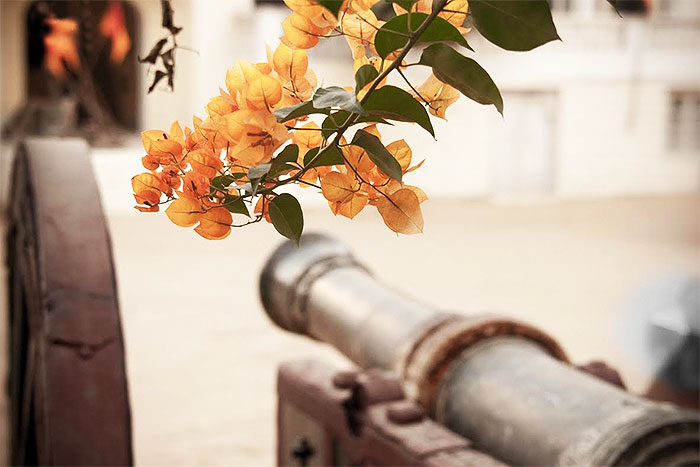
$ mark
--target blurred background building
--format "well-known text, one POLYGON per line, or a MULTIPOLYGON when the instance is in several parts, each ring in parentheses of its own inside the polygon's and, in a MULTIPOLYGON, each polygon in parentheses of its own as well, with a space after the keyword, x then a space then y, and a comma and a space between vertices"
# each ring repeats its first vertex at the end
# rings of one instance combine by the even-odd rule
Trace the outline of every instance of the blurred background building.
MULTIPOLYGON (((450 310, 499 310, 542 327, 560 339, 576 362, 599 357, 618 367, 633 390, 643 391, 664 361, 648 354, 649 316, 676 306, 680 285, 700 276, 700 3, 696 0, 620 0, 622 18, 603 0, 552 0, 553 17, 562 40, 525 53, 501 51, 473 31, 466 37, 475 50, 474 58, 488 71, 504 95, 504 115, 463 98, 447 111, 448 122, 435 122, 437 141, 407 125, 380 129, 388 141, 404 137, 413 148, 414 160, 427 162, 406 180, 425 189, 431 200, 425 204, 426 232, 421 236, 395 238, 373 212, 364 212, 351 222, 331 216, 322 198, 311 190, 299 190, 308 229, 328 231, 346 240, 381 279, 450 310)), ((178 36, 174 92, 161 85, 148 95, 148 67, 136 63, 162 35, 159 1, 127 1, 132 47, 118 80, 103 81, 110 102, 128 117, 116 142, 99 142, 93 149, 93 161, 112 235, 125 331, 137 462, 148 464, 220 464, 272 462, 274 437, 274 374, 276 362, 296 356, 314 356, 342 362, 337 354, 321 346, 276 331, 264 316, 257 299, 256 273, 280 238, 268 224, 235 231, 225 242, 207 242, 168 223, 164 215, 136 213, 128 179, 142 170, 139 129, 167 128, 174 119, 187 125, 224 83, 224 75, 236 59, 265 60, 265 44, 276 46, 287 10, 281 2, 245 0, 174 0, 175 23, 185 29, 178 36), (232 264, 244 264, 253 272, 225 277, 199 275, 230 255, 232 264), (171 279, 185 270, 197 272, 184 284, 171 279)), ((2 0, 0 4, 1 91, 0 116, 4 128, 22 114, 36 88, 29 65, 28 13, 36 1, 2 0)), ((352 85, 352 63, 344 40, 324 42, 310 53, 310 65, 324 85, 352 85)), ((0 156, 0 224, 3 228, 13 145, 13 134, 4 134, 0 156)), ((420 84, 426 73, 410 75, 420 84)))
MULTIPOLYGON (((437 145, 429 138, 416 138, 416 157, 429 157, 417 179, 434 196, 596 196, 688 193, 697 190, 700 183, 697 167, 700 148, 700 92, 697 85, 700 74, 700 4, 693 0, 623 1, 623 19, 603 0, 555 0, 552 5, 561 40, 527 53, 512 53, 498 49, 472 32, 468 37, 476 51, 476 57, 500 87, 506 103, 504 120, 489 109, 464 100, 448 112, 449 124, 438 126, 437 145)), ((178 42, 196 51, 178 50, 175 94, 160 89, 148 96, 144 66, 133 78, 137 96, 135 115, 140 128, 162 128, 175 118, 188 123, 193 113, 203 114, 203 106, 223 82, 225 72, 236 58, 265 60, 265 44, 275 45, 287 10, 281 2, 244 0, 232 1, 215 0, 204 2, 175 1, 176 21, 186 26, 178 42)), ((31 1, 2 1, 2 114, 3 122, 24 105, 29 87, 25 43, 27 10, 31 1)), ((325 84, 351 84, 353 79, 347 48, 342 40, 330 41, 311 53, 311 65, 325 84)), ((143 56, 161 34, 158 1, 131 2, 137 19, 133 48, 143 56)))

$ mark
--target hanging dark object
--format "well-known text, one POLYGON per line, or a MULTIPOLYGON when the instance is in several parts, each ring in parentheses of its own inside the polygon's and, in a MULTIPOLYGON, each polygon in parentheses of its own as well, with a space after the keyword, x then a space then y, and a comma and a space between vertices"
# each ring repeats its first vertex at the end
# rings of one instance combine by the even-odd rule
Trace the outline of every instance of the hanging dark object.
POLYGON ((173 14, 174 12, 170 3, 170 0, 161 0, 162 14, 162 27, 168 29, 172 35, 176 35, 183 29, 180 27, 174 26, 173 19, 173 14))
POLYGON ((157 59, 160 55, 163 48, 167 42, 167 38, 162 38, 154 45, 148 55, 143 58, 139 57, 139 61, 142 63, 146 63, 155 64, 157 59))
POLYGON ((174 88, 175 63, 174 56, 174 50, 177 48, 176 35, 182 31, 182 27, 175 26, 173 22, 173 14, 174 12, 169 0, 161 0, 162 16, 162 27, 166 29, 170 34, 158 40, 145 57, 138 57, 139 62, 143 63, 147 63, 151 65, 151 70, 154 70, 152 81, 147 92, 150 94, 161 81, 167 77, 168 86, 172 92, 174 88))

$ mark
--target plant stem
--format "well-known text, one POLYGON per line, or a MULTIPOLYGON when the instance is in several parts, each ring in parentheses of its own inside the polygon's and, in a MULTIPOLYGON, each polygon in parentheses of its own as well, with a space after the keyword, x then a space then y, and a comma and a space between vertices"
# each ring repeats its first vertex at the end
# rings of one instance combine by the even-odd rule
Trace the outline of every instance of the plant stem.
MULTIPOLYGON (((411 34, 409 39, 396 58, 390 65, 376 77, 360 102, 363 105, 380 84, 391 72, 398 68, 403 60, 412 48, 418 41, 420 37, 445 6, 449 0, 441 0, 417 30, 411 34)), ((311 159, 307 165, 311 165, 316 160, 328 151, 330 147, 335 147, 339 151, 346 163, 345 157, 338 146, 338 144, 345 131, 355 124, 360 117, 360 114, 351 114, 346 120, 338 129, 332 142, 322 149, 311 159)), ((278 182, 275 186, 258 191, 258 194, 265 194, 271 192, 275 187, 298 181, 309 169, 305 168, 289 178, 278 182)), ((395 206, 394 202, 382 191, 370 184, 368 185, 373 187, 376 191, 385 197, 395 206)), ((355 167, 348 163, 348 164, 353 171, 359 178, 359 174, 355 167)))

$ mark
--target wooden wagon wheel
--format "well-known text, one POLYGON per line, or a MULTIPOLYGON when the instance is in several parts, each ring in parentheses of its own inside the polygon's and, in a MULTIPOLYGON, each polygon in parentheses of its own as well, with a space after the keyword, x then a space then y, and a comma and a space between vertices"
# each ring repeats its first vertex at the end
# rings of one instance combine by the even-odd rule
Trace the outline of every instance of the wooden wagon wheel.
POLYGON ((80 140, 34 139, 20 145, 14 163, 7 248, 9 267, 10 374, 9 379, 11 431, 11 465, 128 465, 132 463, 130 418, 121 327, 109 237, 86 144, 80 140))

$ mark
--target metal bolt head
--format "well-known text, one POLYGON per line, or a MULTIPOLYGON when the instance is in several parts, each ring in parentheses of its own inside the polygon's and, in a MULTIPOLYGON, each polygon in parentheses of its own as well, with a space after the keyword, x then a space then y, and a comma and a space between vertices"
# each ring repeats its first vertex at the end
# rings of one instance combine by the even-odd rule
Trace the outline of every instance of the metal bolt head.
POLYGON ((421 422, 425 418, 425 413, 422 407, 412 401, 401 401, 392 404, 387 410, 387 417, 391 422, 402 425, 421 422))

